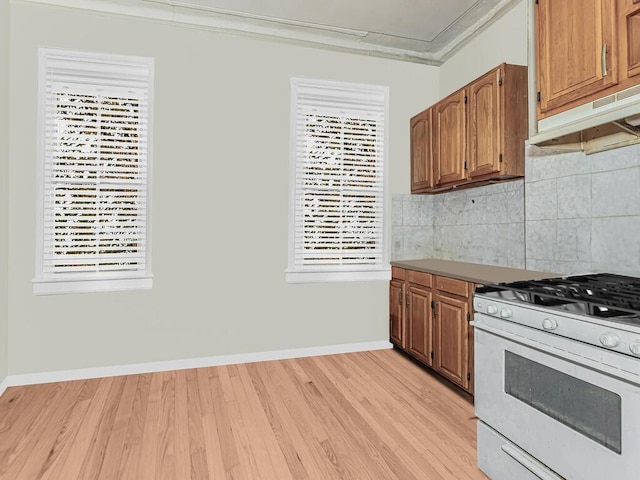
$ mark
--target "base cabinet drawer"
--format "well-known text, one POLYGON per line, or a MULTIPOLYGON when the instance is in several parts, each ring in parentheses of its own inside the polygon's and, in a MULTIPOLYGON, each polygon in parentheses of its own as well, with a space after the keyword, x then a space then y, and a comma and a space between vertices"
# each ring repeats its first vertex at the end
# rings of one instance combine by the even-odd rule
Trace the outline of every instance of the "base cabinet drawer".
POLYGON ((477 422, 477 444, 478 466, 491 480, 563 480, 562 477, 558 476, 551 472, 539 462, 493 429, 481 421, 477 422))

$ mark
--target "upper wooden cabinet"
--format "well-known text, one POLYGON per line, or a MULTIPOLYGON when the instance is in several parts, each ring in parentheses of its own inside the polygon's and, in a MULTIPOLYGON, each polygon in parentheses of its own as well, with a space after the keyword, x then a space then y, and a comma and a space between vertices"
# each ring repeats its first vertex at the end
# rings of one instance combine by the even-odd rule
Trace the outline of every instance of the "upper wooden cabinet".
POLYGON ((428 191, 433 187, 433 173, 431 168, 432 162, 432 109, 427 109, 411 119, 410 125, 411 133, 411 191, 415 193, 428 191))
POLYGON ((411 178, 412 193, 434 193, 452 188, 480 185, 484 182, 524 176, 524 145, 528 132, 527 67, 501 64, 473 82, 453 93, 411 119, 411 178), (430 127, 430 134, 424 131, 428 123, 430 127))
POLYGON ((472 83, 468 88, 468 178, 476 180, 505 176, 524 176, 524 142, 528 135, 528 124, 527 67, 503 64, 472 83))
POLYGON ((618 29, 620 37, 619 42, 621 54, 621 78, 623 83, 640 83, 640 0, 619 0, 618 6, 619 11, 618 15, 619 21, 618 29))
POLYGON ((538 97, 538 120, 625 89, 640 83, 640 4, 640 0, 538 0, 536 7, 536 70, 538 97))
POLYGON ((434 120, 433 122, 434 140, 433 160, 435 184, 437 186, 463 181, 466 177, 466 166, 465 162, 466 150, 466 89, 462 89, 440 101, 432 108, 434 120))
POLYGON ((542 114, 604 89, 617 83, 617 68, 615 60, 617 53, 617 43, 614 32, 615 24, 614 0, 539 0, 537 7, 536 24, 537 83, 539 94, 539 112, 542 114))

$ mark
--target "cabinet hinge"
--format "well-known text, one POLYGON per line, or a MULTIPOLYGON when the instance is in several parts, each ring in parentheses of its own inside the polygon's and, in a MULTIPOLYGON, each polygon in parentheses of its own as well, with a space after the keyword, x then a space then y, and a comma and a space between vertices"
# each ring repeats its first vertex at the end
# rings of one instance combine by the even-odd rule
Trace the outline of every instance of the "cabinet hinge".
POLYGON ((464 98, 464 103, 467 104, 468 102, 468 97, 466 94, 464 98))
POLYGON ((431 350, 430 355, 431 360, 435 359, 434 358, 434 352, 432 351, 431 350))
POLYGON ((430 303, 432 311, 434 308, 435 310, 435 303, 432 299, 430 303))
POLYGON ((465 160, 464 165, 464 170, 467 170, 467 163, 465 160))
POLYGON ((541 93, 539 90, 537 93, 537 101, 540 102, 541 102, 541 93))
POLYGON ((467 321, 470 321, 470 314, 468 311, 466 317, 467 315, 467 321))
POLYGON ((467 380, 470 381, 470 372, 468 372, 467 375, 467 380))
POLYGON ((502 163, 503 161, 503 155, 501 152, 499 155, 499 162, 502 163))
POLYGON ((498 85, 501 86, 502 86, 503 82, 503 80, 501 76, 499 77, 498 78, 498 85))

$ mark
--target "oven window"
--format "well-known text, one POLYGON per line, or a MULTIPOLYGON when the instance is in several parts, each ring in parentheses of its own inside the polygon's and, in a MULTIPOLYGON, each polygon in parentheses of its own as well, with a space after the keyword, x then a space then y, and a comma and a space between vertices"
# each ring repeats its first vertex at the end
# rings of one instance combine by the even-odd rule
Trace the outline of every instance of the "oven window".
POLYGON ((621 397, 607 390, 530 360, 506 350, 505 355, 505 392, 611 450, 619 454, 621 453, 621 397))

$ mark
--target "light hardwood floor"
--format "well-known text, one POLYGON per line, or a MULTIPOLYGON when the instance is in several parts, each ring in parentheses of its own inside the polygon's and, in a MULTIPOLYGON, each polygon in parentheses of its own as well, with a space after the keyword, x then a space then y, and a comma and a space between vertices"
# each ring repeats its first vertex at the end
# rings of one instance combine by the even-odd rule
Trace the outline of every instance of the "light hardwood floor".
POLYGON ((378 351, 176 371, 10 388, 0 398, 0 478, 4 480, 147 479, 322 480, 326 479, 479 480, 487 478, 476 467, 475 437, 476 423, 470 399, 395 350, 378 351))

